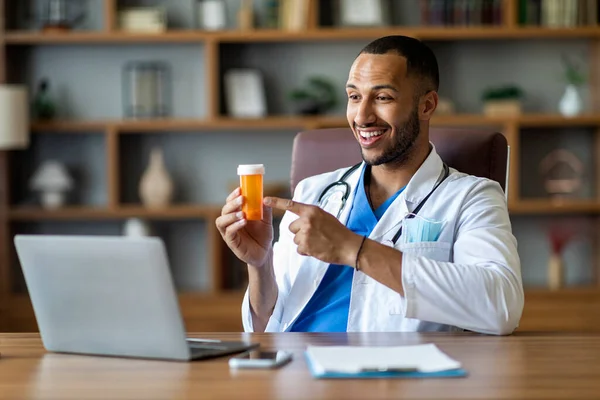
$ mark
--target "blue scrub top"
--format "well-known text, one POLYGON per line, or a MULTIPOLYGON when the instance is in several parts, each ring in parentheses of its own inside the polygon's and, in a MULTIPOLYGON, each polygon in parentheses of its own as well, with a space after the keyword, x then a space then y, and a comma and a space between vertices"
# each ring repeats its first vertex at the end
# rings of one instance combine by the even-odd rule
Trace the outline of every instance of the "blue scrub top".
MULTIPOLYGON (((344 265, 330 264, 318 288, 291 328, 291 332, 346 332, 354 268, 344 265)), ((391 204, 404 189, 402 188, 383 203, 377 210, 373 211, 370 206, 365 190, 364 179, 366 168, 363 168, 360 179, 355 189, 355 195, 348 221, 347 227, 355 233, 365 236, 369 236, 379 220, 391 204)))

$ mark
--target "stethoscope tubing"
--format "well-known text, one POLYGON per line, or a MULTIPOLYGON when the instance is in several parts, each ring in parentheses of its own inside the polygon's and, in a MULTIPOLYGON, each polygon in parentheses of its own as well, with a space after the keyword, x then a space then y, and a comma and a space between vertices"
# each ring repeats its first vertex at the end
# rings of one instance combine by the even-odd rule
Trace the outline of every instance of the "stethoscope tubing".
MULTIPOLYGON (((323 198, 330 190, 336 186, 343 185, 345 189, 342 199, 342 203, 341 207, 338 211, 338 218, 344 208, 350 192, 350 187, 346 180, 362 163, 358 163, 345 172, 340 179, 328 185, 321 193, 318 200, 318 204, 320 204, 323 198)), ((446 179, 450 173, 449 167, 444 162, 443 166, 444 170, 444 174, 441 180, 438 181, 434 187, 422 201, 417 206, 407 218, 414 218, 418 213, 430 197, 436 190, 446 179)), ((395 245, 402 233, 402 224, 392 239, 392 244, 395 245)))

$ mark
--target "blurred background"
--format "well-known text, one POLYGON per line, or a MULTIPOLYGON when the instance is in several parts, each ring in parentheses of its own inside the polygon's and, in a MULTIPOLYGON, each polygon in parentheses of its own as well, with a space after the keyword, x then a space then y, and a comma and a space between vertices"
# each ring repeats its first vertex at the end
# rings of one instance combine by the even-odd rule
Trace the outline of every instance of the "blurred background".
POLYGON ((37 327, 12 241, 15 233, 159 236, 165 241, 187 328, 191 331, 241 331, 240 306, 246 282, 245 268, 229 253, 213 223, 227 195, 238 184, 237 165, 260 163, 266 166, 265 193, 289 197, 292 144, 296 133, 306 130, 346 126, 344 87, 351 64, 362 47, 377 37, 393 34, 411 35, 425 41, 437 54, 441 77, 440 104, 432 125, 495 130, 505 135, 511 147, 509 208, 521 258, 527 300, 520 330, 600 330, 600 295, 598 242, 600 122, 600 2, 596 0, 3 0, 4 26, 0 39, 0 151, 0 328, 5 331, 37 331, 37 327))

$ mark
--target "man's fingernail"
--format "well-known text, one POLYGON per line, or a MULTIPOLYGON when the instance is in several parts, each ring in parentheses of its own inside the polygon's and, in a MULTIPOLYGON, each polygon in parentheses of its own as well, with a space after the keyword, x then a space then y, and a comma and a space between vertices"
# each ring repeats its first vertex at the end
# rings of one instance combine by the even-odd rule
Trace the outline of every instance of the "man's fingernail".
POLYGON ((238 212, 237 214, 236 212, 236 217, 238 218, 242 218, 243 216, 243 212, 238 212))
POLYGON ((271 200, 270 198, 266 198, 265 197, 264 202, 266 205, 270 205, 272 201, 271 200))

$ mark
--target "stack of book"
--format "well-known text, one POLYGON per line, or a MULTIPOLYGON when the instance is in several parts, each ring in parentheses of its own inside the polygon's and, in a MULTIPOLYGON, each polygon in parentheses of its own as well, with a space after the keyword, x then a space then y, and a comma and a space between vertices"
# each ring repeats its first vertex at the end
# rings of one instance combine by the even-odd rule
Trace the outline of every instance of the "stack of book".
POLYGON ((519 0, 519 21, 520 25, 552 27, 562 27, 593 26, 598 25, 600 18, 600 13, 599 0, 519 0))
POLYGON ((120 29, 124 31, 133 32, 160 33, 165 32, 167 28, 167 20, 165 7, 131 7, 119 11, 118 21, 120 29))
POLYGON ((421 25, 444 26, 497 26, 503 23, 503 0, 420 0, 421 25))

